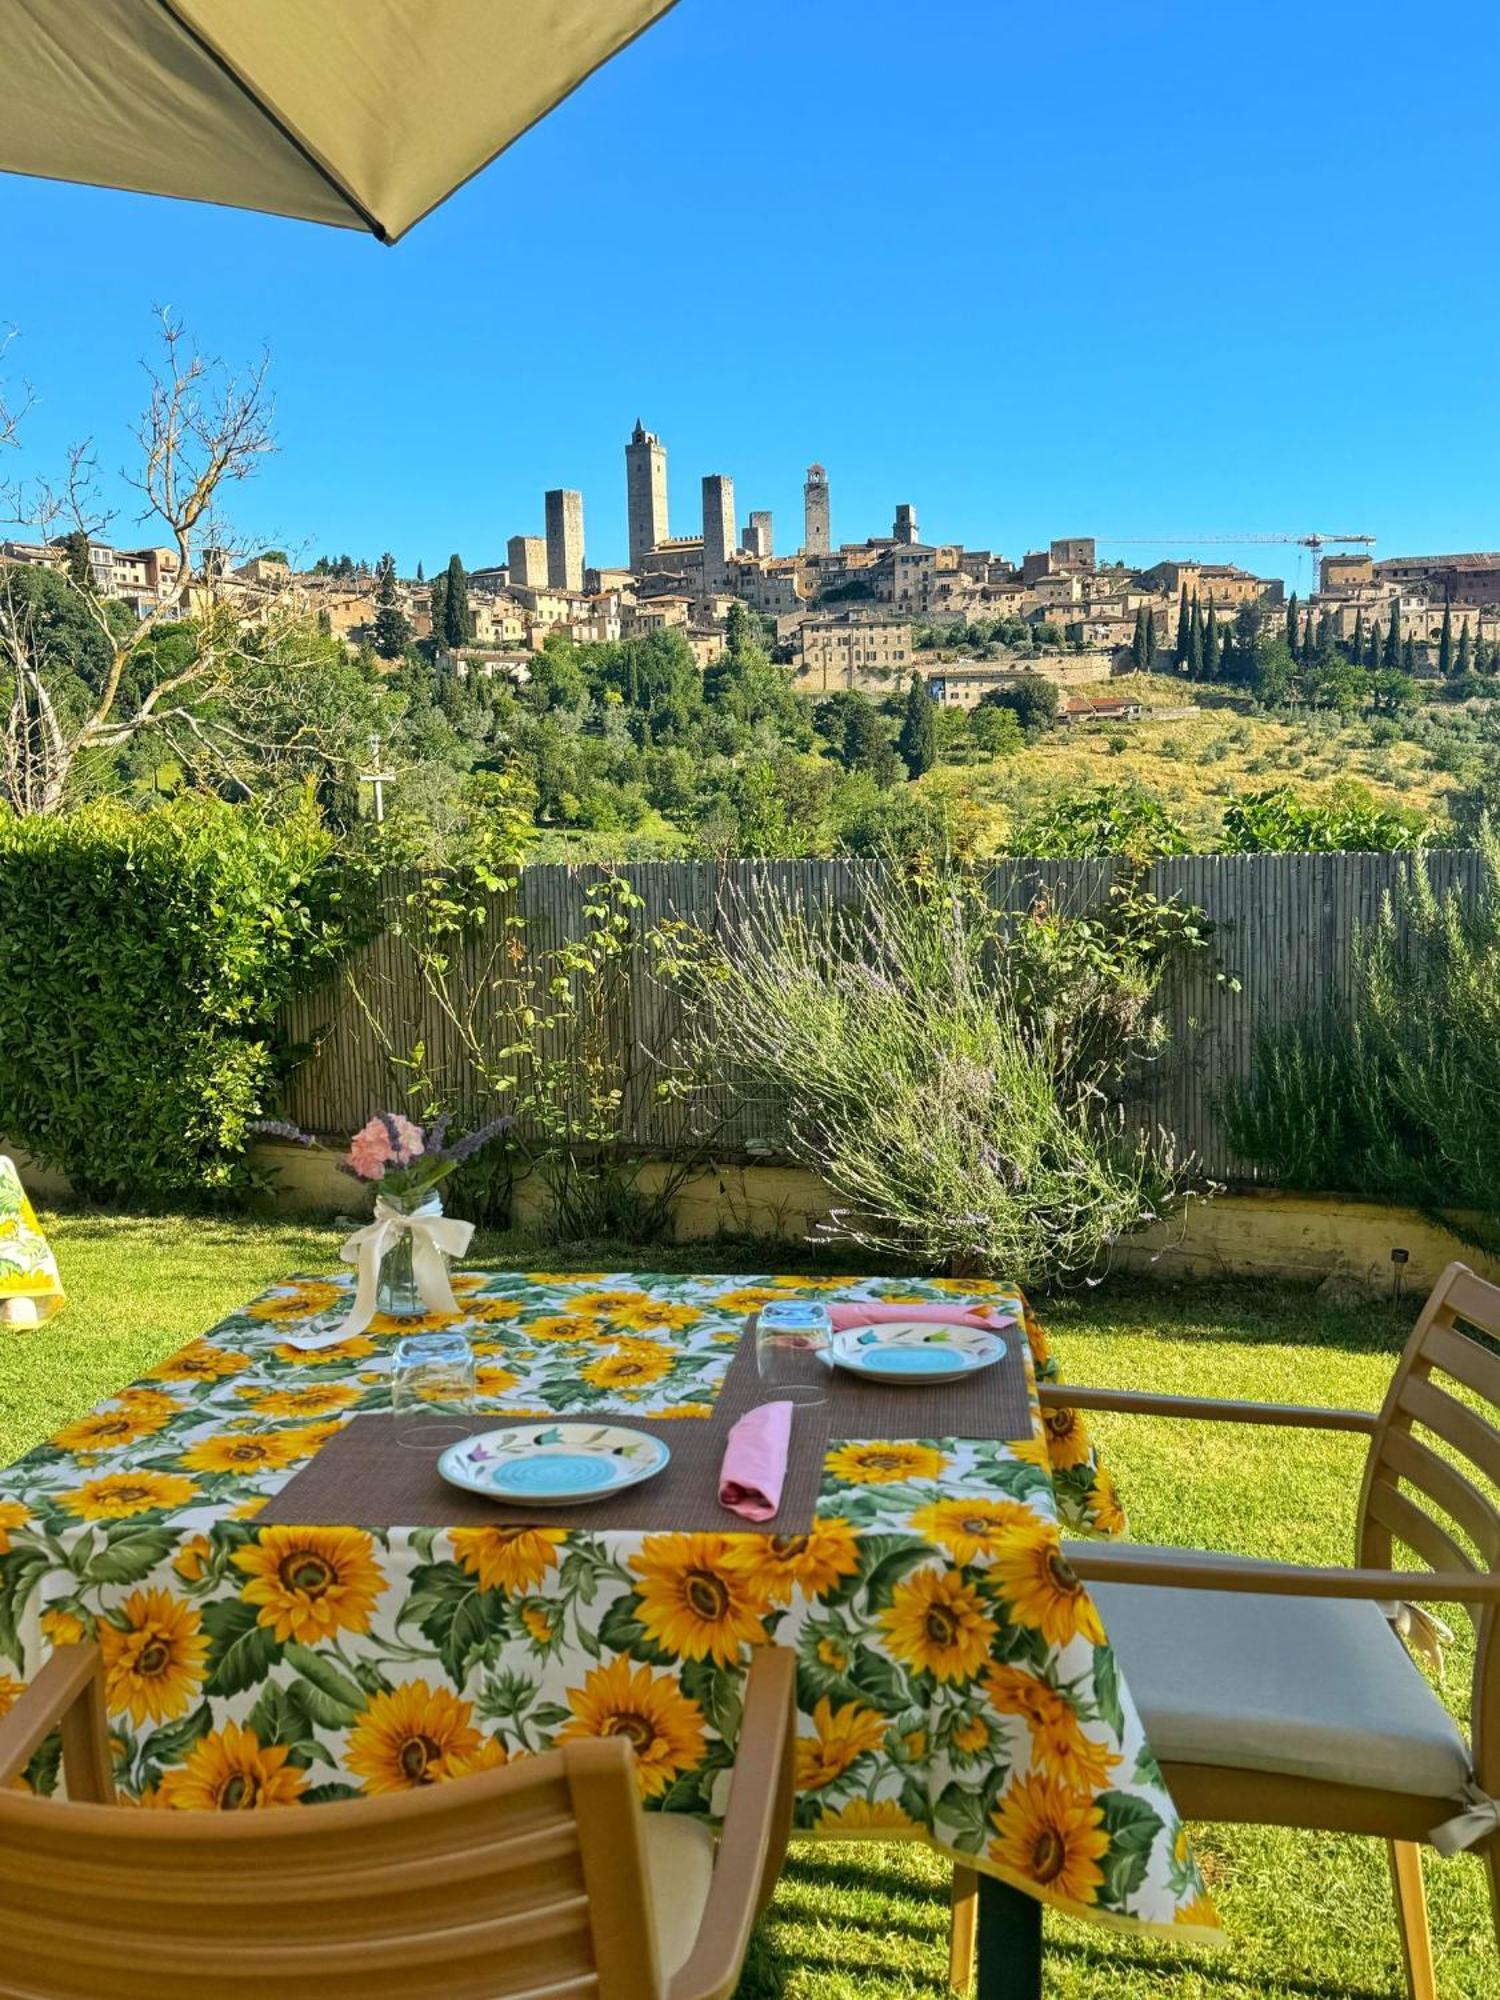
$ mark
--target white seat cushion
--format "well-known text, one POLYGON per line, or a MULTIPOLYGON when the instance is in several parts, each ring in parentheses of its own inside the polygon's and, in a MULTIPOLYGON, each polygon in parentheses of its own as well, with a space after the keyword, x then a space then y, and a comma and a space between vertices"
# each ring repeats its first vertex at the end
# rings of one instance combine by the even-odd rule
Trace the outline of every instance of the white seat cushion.
POLYGON ((643 1815, 646 1861, 661 1970, 669 1979, 687 1959, 696 1941, 711 1885, 715 1856, 715 1838, 706 1825, 685 1815, 655 1812, 643 1815))
POLYGON ((1210 1764, 1365 1786, 1436 1799, 1460 1794, 1472 1768, 1464 1739, 1374 1603, 1195 1589, 1096 1583, 1089 1587, 1156 1756, 1161 1763, 1210 1764))

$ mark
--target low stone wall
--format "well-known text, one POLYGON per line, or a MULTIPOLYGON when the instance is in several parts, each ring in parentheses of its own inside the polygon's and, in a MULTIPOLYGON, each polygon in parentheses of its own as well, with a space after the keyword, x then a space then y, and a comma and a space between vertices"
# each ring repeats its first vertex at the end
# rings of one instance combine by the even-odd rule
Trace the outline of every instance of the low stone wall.
MULTIPOLYGON (((1397 1270, 1392 1251, 1408 1253, 1400 1269, 1403 1292, 1420 1295, 1454 1258, 1500 1283, 1500 1260, 1486 1255, 1414 1209, 1346 1197, 1254 1191, 1192 1201, 1181 1214, 1116 1246, 1113 1267, 1174 1282, 1236 1277, 1287 1279, 1315 1284, 1337 1277, 1370 1294, 1390 1291, 1397 1270)), ((816 1175, 799 1168, 768 1164, 697 1168, 678 1188, 673 1204, 677 1241, 689 1242, 730 1234, 805 1241, 831 1219, 831 1193, 816 1175)), ((267 1141, 254 1147, 252 1159, 272 1176, 275 1207, 290 1212, 351 1215, 366 1205, 357 1187, 336 1169, 336 1154, 267 1141)), ((543 1184, 534 1177, 518 1182, 512 1207, 515 1225, 545 1234, 549 1205, 543 1184)), ((11 1151, 30 1193, 43 1201, 67 1197, 67 1181, 0 1142, 0 1151, 11 1151)), ((659 1189, 672 1168, 653 1160, 643 1169, 643 1187, 659 1189)))

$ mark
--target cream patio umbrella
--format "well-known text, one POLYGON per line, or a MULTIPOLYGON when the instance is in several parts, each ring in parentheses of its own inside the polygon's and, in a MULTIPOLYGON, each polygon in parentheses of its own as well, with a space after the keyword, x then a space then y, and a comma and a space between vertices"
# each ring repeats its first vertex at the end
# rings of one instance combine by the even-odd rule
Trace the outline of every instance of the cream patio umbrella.
POLYGON ((673 0, 0 0, 0 170, 219 203, 365 230, 391 243, 555 106, 591 72, 668 10, 673 0))

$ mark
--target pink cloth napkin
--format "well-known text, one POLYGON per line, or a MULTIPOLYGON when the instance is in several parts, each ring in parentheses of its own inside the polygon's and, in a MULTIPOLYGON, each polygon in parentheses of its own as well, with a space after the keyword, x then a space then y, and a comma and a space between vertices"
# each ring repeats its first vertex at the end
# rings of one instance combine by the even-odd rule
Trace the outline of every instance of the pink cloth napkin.
POLYGON ((723 1506, 752 1521, 772 1519, 779 1509, 785 1475, 794 1404, 788 1401, 777 1401, 755 1406, 737 1421, 730 1431, 721 1467, 718 1498, 723 1506))
POLYGON ((853 1327, 901 1322, 912 1322, 967 1326, 993 1331, 1016 1324, 1015 1316, 982 1305, 976 1310, 961 1310, 945 1304, 894 1304, 852 1301, 829 1304, 827 1309, 835 1331, 853 1327))

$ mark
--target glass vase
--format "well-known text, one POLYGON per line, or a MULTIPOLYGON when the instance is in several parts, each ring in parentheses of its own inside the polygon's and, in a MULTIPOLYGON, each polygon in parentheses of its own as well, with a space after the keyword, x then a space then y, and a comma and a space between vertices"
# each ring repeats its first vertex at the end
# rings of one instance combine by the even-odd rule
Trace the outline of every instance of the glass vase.
MULTIPOLYGON (((382 1257, 377 1283, 376 1310, 382 1315, 394 1317, 412 1317, 420 1315, 428 1309, 418 1287, 414 1266, 413 1239, 410 1230, 400 1230, 388 1244, 382 1257)), ((436 1192, 429 1191, 421 1195, 405 1197, 386 1193, 379 1196, 387 1206, 409 1216, 434 1218, 443 1215, 442 1200, 436 1192)), ((441 1253, 445 1270, 449 1260, 441 1253)))

